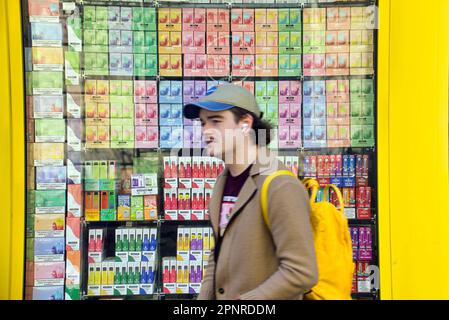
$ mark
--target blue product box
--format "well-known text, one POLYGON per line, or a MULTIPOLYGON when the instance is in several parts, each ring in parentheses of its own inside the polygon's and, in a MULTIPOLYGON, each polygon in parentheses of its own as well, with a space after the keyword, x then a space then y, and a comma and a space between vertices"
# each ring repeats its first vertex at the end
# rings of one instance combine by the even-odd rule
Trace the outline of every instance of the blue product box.
POLYGON ((50 287, 33 287, 33 300, 63 300, 64 298, 64 287, 62 286, 52 286, 50 287))

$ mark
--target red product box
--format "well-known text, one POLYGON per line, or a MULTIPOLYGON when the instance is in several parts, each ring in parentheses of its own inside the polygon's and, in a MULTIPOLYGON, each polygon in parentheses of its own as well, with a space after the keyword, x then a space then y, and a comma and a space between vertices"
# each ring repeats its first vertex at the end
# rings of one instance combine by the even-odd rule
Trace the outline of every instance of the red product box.
POLYGON ((303 71, 305 76, 325 76, 326 74, 325 54, 305 54, 303 57, 303 66, 304 70, 303 71))
POLYGON ((158 102, 157 82, 155 81, 145 81, 137 80, 135 81, 134 82, 134 99, 135 103, 141 103, 146 104, 148 103, 153 104, 157 104, 158 102))
POLYGON ((342 155, 336 155, 336 163, 337 167, 336 172, 336 176, 342 176, 342 155))
POLYGON ((183 8, 183 13, 182 11, 183 17, 183 31, 200 31, 204 32, 206 29, 206 9, 202 8, 183 8))
POLYGON ((325 156, 324 157, 324 176, 326 177, 330 177, 331 169, 330 157, 327 155, 325 156))
POLYGON ((324 157, 323 155, 319 155, 318 157, 317 155, 317 176, 320 177, 324 177, 325 173, 324 161, 324 157))
POLYGON ((207 22, 207 31, 218 32, 228 32, 230 31, 230 27, 229 20, 230 13, 229 9, 217 9, 207 8, 206 10, 207 22))
POLYGON ((207 32, 206 39, 207 54, 225 54, 229 55, 230 53, 230 32, 207 32))
POLYGON ((368 220, 371 219, 371 209, 367 208, 357 208, 357 219, 366 220, 364 219, 368 220))
POLYGON ((312 176, 317 176, 318 164, 317 156, 310 156, 310 165, 311 171, 310 169, 311 175, 312 176))
POLYGON ((207 75, 213 77, 222 77, 229 76, 230 74, 230 56, 228 55, 207 55, 207 75))
POLYGON ((236 31, 254 31, 255 24, 254 23, 254 9, 232 9, 231 12, 231 29, 233 32, 236 31))
POLYGON ((232 35, 232 54, 255 54, 255 33, 253 32, 233 32, 232 35))
POLYGON ((232 60, 232 75, 235 76, 254 76, 255 74, 255 56, 253 55, 233 55, 232 60))

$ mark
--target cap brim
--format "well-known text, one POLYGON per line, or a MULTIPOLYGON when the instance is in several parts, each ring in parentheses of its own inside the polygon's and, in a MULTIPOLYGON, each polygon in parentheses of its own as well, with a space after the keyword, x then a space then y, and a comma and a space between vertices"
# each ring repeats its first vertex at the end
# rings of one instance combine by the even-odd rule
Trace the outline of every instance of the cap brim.
POLYGON ((234 107, 234 105, 216 102, 198 102, 196 103, 191 103, 184 106, 184 117, 188 119, 195 119, 199 118, 200 109, 205 109, 211 111, 221 111, 228 110, 234 107))

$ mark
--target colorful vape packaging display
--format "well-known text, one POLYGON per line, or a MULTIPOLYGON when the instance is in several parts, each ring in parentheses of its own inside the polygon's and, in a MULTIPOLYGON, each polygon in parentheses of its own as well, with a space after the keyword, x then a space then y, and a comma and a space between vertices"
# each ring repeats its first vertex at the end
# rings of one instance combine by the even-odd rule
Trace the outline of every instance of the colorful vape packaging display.
POLYGON ((173 258, 169 257, 163 258, 163 272, 164 292, 169 294, 176 293, 199 293, 204 272, 204 268, 209 258, 210 251, 213 247, 212 228, 201 228, 179 227, 177 233, 177 257, 173 258))
POLYGON ((373 147, 375 142, 374 123, 374 82, 370 79, 354 79, 350 81, 350 95, 351 139, 351 146, 356 147, 373 147))
POLYGON ((69 251, 79 251, 80 249, 80 230, 81 222, 80 218, 67 218, 66 223, 66 250, 69 251))
POLYGON ((174 8, 162 8, 158 10, 158 41, 159 63, 159 71, 161 76, 182 76, 182 19, 182 9, 174 8))
POLYGON ((327 120, 327 131, 328 147, 350 147, 350 121, 349 98, 349 80, 326 80, 326 102, 327 112, 326 116, 327 120))
POLYGON ((63 286, 64 284, 65 268, 65 264, 62 260, 61 262, 36 262, 34 265, 34 286, 36 287, 59 286, 63 286))
POLYGON ((217 176, 221 173, 224 168, 224 163, 215 158, 207 157, 164 157, 163 161, 164 179, 164 216, 166 220, 201 220, 208 219, 208 214, 207 210, 213 187, 214 187, 217 176))
POLYGON ((261 111, 264 115, 263 118, 270 122, 274 127, 277 127, 279 114, 278 115, 279 101, 278 95, 279 93, 279 83, 276 81, 255 81, 255 92, 256 100, 258 104, 261 111))
POLYGON ((33 190, 34 198, 34 209, 36 214, 57 213, 64 213, 65 211, 66 202, 65 191, 63 190, 33 190))
POLYGON ((305 81, 303 84, 303 93, 304 97, 303 106, 304 142, 304 147, 314 148, 327 147, 326 122, 326 102, 325 81, 319 80, 315 81, 305 81))
POLYGON ((157 85, 156 81, 136 81, 134 83, 134 95, 135 127, 135 144, 136 148, 157 148, 159 144, 159 139, 158 120, 159 116, 158 111, 158 102, 157 85))
POLYGON ((279 156, 278 158, 291 172, 297 176, 298 176, 299 170, 299 158, 296 156, 279 156))
POLYGON ((288 126, 301 127, 301 102, 302 98, 301 91, 301 82, 297 81, 279 81, 279 126, 288 126))
MULTIPOLYGON (((199 54, 204 55, 206 52, 206 9, 202 8, 184 8, 182 13, 183 17, 182 48, 182 52, 185 54, 199 54)), ((187 76, 186 71, 186 67, 183 74, 187 76)), ((197 65, 198 69, 201 70, 201 66, 197 65)))
POLYGON ((41 262, 55 262, 64 260, 65 246, 65 242, 64 238, 36 238, 34 242, 34 260, 36 263, 41 262))
POLYGON ((351 10, 350 58, 350 71, 351 75, 369 75, 374 73, 374 52, 373 48, 374 40, 374 36, 373 31, 375 27, 375 6, 369 6, 367 7, 352 7, 351 10))
POLYGON ((30 115, 33 114, 33 118, 37 119, 44 118, 48 119, 50 118, 63 119, 64 105, 63 96, 37 96, 29 97, 28 101, 27 101, 30 115))

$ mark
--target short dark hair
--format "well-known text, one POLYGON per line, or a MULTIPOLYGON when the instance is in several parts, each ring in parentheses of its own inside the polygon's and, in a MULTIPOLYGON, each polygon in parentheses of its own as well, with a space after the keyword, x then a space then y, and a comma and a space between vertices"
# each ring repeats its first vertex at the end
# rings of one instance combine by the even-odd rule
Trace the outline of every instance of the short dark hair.
POLYGON ((266 146, 270 144, 272 138, 271 135, 271 131, 273 128, 271 124, 267 121, 263 119, 258 117, 253 113, 239 107, 235 107, 228 110, 233 113, 236 122, 240 121, 243 117, 247 115, 251 115, 253 119, 253 123, 252 128, 255 133, 255 144, 259 146, 266 146), (258 140, 263 138, 263 141, 258 140), (259 133, 262 135, 259 137, 259 133))

